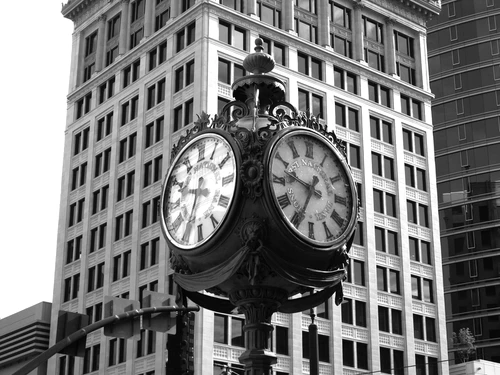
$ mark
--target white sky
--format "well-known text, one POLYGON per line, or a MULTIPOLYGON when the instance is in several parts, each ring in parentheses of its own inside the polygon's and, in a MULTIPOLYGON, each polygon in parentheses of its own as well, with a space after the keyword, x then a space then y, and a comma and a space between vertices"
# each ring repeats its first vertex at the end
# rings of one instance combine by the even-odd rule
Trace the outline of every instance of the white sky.
POLYGON ((73 23, 61 15, 61 0, 3 1, 3 15, 0 30, 2 37, 0 68, 1 95, 0 104, 1 117, 0 128, 0 171, 1 175, 0 192, 0 319, 43 301, 52 302, 52 298, 58 222, 66 110, 66 98, 68 89, 73 23))

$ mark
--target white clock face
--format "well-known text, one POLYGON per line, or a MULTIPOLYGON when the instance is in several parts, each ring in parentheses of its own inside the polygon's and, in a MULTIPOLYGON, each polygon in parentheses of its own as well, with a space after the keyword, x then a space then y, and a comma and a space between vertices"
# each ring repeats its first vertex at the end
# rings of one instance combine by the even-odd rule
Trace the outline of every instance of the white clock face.
POLYGON ((215 233, 222 223, 229 209, 234 196, 236 181, 236 163, 234 153, 229 143, 222 137, 215 134, 210 134, 199 137, 178 156, 168 175, 163 200, 164 225, 168 238, 180 248, 189 249, 200 245, 205 242, 215 233))
POLYGON ((275 144, 271 152, 269 175, 272 193, 276 206, 290 228, 302 238, 311 243, 322 245, 331 245, 343 239, 343 235, 352 225, 354 210, 352 179, 342 161, 341 157, 326 140, 307 132, 294 131, 287 134, 275 144))

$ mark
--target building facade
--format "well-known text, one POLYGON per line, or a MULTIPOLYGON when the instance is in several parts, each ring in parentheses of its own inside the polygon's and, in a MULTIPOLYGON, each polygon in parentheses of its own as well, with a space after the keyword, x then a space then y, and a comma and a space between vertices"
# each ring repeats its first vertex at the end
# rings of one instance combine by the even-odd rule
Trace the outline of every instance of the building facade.
MULTIPOLYGON (((130 1, 73 0, 63 6, 62 14, 75 23, 69 92, 58 245, 53 305, 54 313, 61 310, 87 313, 93 321, 102 318, 104 295, 140 300, 145 289, 172 294, 168 251, 161 233, 156 208, 159 201, 162 180, 168 168, 170 149, 203 110, 213 116, 231 99, 231 82, 245 74, 241 61, 252 51, 254 40, 260 37, 277 64, 272 74, 286 82, 288 101, 321 117, 344 142, 361 201, 360 223, 351 253, 350 275, 344 284, 345 302, 339 307, 329 300, 318 309, 320 374, 353 374, 371 371, 399 374, 447 374, 447 347, 438 220, 431 100, 427 62, 426 21, 440 11, 440 2, 431 0, 391 1, 314 0, 286 1, 140 0, 130 1)), ((49 361, 50 374, 165 374, 166 335, 144 331, 132 340, 107 338, 99 331, 88 335, 86 355, 84 359, 59 356, 49 361)), ((219 374, 225 364, 235 372, 242 373, 238 358, 243 352, 243 315, 225 315, 203 310, 196 314, 195 374, 219 374)), ((308 327, 311 321, 308 314, 274 314, 271 347, 277 354, 276 374, 309 374, 308 327)))
MULTIPOLYGON (((9 375, 20 369, 30 361, 49 348, 49 341, 52 305, 47 302, 42 302, 25 309, 0 320, 0 375, 9 375)), ((45 375, 48 373, 46 363, 29 373, 32 375, 45 375)))
MULTIPOLYGON (((499 51, 500 31, 496 24, 500 21, 500 2, 491 0, 472 1, 458 0, 454 1, 444 1, 442 14, 428 23, 428 41, 431 88, 436 97, 433 103, 433 113, 439 210, 448 337, 462 328, 469 328, 476 337, 477 358, 500 362, 500 260, 498 220, 498 176, 500 172, 500 55, 499 51)), ((450 359, 453 352, 450 346, 450 359)))

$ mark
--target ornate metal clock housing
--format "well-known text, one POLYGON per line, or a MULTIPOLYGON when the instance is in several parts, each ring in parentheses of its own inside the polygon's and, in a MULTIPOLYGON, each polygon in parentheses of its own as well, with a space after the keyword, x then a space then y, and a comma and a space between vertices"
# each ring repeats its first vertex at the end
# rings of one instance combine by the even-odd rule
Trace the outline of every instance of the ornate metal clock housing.
POLYGON ((180 249, 189 250, 199 247, 211 239, 224 223, 234 199, 236 187, 236 181, 237 161, 233 147, 224 136, 215 132, 201 134, 189 141, 175 158, 166 177, 162 197, 161 217, 164 231, 170 243, 180 249))
POLYGON ((348 166, 344 157, 331 142, 318 133, 306 128, 288 128, 279 135, 269 150, 267 162, 268 183, 272 202, 274 207, 279 213, 283 222, 292 233, 308 244, 318 247, 330 248, 338 246, 346 241, 353 232, 357 213, 357 202, 354 183, 348 166))

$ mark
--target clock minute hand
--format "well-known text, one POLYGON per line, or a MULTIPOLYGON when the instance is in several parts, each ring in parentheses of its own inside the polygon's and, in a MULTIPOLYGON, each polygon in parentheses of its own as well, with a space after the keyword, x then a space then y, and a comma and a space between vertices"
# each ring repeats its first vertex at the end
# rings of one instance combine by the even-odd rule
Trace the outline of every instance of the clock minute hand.
MULTIPOLYGON (((316 185, 319 180, 316 176, 314 176, 313 181, 315 177, 316 181, 317 180, 316 184, 312 185, 309 184, 304 181, 293 174, 289 172, 285 169, 285 174, 291 177, 304 186, 309 189, 313 186, 316 185)), ((313 192, 316 197, 321 198, 322 196, 321 190, 320 192, 319 190, 313 188, 313 192)))

